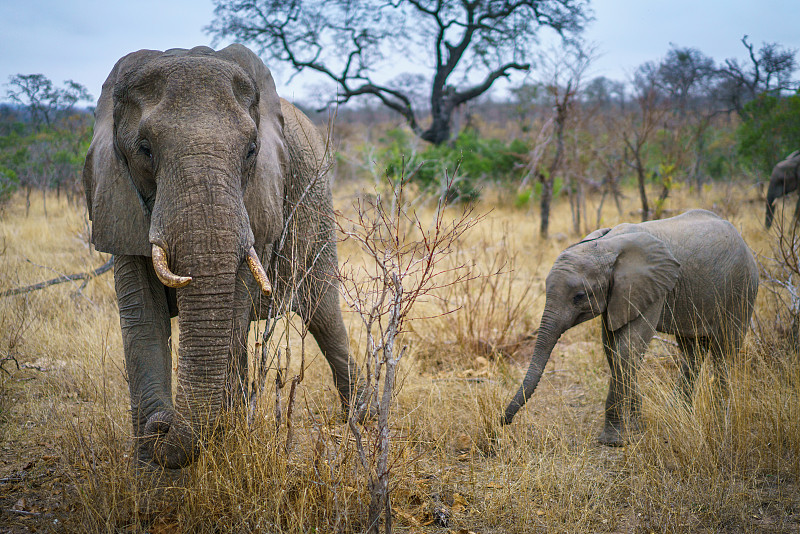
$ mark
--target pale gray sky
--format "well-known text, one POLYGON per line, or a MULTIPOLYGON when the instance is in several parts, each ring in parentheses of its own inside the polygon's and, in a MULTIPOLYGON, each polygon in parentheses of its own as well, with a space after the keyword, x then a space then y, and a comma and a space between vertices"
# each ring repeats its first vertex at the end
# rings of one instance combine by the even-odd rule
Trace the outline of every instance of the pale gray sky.
MULTIPOLYGON (((115 0, 0 0, 0 100, 5 100, 6 83, 10 75, 42 73, 59 85, 68 78, 85 85, 96 99, 99 95, 101 86, 116 61, 125 54, 142 48, 161 49, 211 44, 211 39, 201 29, 214 18, 211 0, 139 0, 134 2, 115 0)), ((600 55, 591 69, 591 76, 604 75, 612 79, 625 80, 641 62, 663 58, 672 43, 682 47, 695 47, 718 62, 729 57, 747 58, 740 40, 746 33, 757 47, 763 42, 777 42, 784 46, 800 49, 800 34, 797 30, 800 0, 592 0, 595 19, 585 34, 586 39, 597 44, 600 55)), ((288 88, 283 82, 290 72, 274 72, 281 96, 301 99, 308 94, 307 86, 313 82, 297 77, 288 88)), ((519 75, 509 83, 520 83, 523 75, 519 75)))

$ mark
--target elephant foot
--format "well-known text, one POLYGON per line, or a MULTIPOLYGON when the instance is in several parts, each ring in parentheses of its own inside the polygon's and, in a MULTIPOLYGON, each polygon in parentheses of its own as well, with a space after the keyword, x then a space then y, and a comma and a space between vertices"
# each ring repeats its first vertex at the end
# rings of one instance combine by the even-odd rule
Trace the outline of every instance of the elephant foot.
POLYGON ((606 424, 602 433, 598 438, 598 440, 601 444, 612 447, 620 447, 626 445, 626 440, 624 437, 624 431, 622 425, 616 425, 606 424))
POLYGON ((379 407, 376 399, 373 399, 367 388, 361 388, 356 391, 354 400, 351 412, 351 404, 347 399, 342 398, 343 412, 344 416, 348 419, 351 417, 360 424, 372 419, 376 418, 379 412, 379 407))
MULTIPOLYGON (((353 411, 352 415, 356 422, 361 423, 374 419, 378 416, 379 407, 378 406, 378 401, 372 398, 372 396, 365 390, 359 392, 356 396, 356 400, 353 407, 353 411)), ((346 410, 350 409, 348 405, 345 409, 346 410)))
POLYGON ((161 512, 180 499, 184 497, 183 493, 190 482, 190 471, 185 469, 166 469, 152 462, 148 464, 137 464, 132 471, 133 478, 132 482, 135 486, 137 497, 137 506, 142 514, 147 517, 161 512))

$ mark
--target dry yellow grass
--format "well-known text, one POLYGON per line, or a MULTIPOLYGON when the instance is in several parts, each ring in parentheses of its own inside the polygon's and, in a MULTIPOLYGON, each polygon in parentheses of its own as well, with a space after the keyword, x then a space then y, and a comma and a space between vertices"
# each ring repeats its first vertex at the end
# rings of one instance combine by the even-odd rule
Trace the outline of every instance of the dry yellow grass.
MULTIPOLYGON (((800 359, 778 328, 787 321, 780 301, 762 283, 754 326, 733 370, 729 394, 720 406, 712 400, 709 373, 702 372, 693 411, 673 404, 676 349, 668 342, 653 340, 640 376, 647 428, 635 442, 618 450, 597 445, 608 376, 596 320, 570 330, 557 345, 538 390, 510 427, 500 428, 499 416, 522 378, 531 346, 524 337, 536 329, 544 302, 543 281, 557 253, 581 236, 570 234, 569 206, 563 200, 554 205, 550 240, 538 239, 538 209, 515 209, 508 193, 488 191, 476 210, 484 219, 462 239, 447 264, 468 266, 478 277, 421 301, 402 341, 410 347, 401 364, 392 427, 392 492, 395 528, 411 532, 797 532, 800 521, 800 359)), ((0 300, 0 357, 14 356, 0 370, 0 525, 10 531, 133 532, 363 531, 369 497, 351 434, 338 416, 330 371, 309 337, 305 347, 306 376, 299 387, 291 440, 285 424, 275 427, 273 372, 251 427, 233 416, 224 435, 212 440, 198 461, 179 475, 151 481, 136 479, 128 461, 130 429, 126 383, 112 275, 95 278, 79 293, 79 284, 67 284, 0 300)), ((27 218, 19 198, 3 210, 1 222, 0 290, 34 283, 63 273, 84 272, 103 264, 105 258, 88 250, 84 209, 50 197, 46 219, 35 201, 27 218)), ((722 184, 701 192, 678 190, 666 205, 676 213, 694 207, 708 208, 731 220, 757 255, 772 256, 775 236, 762 228, 763 205, 752 187, 722 184)), ((293 351, 291 376, 299 371, 301 349, 296 318, 283 323, 273 342, 293 351)), ((636 197, 629 191, 622 215, 606 202, 602 226, 638 220, 636 197)), ((346 181, 335 193, 339 210, 347 213, 364 184, 346 181)), ((354 354, 363 355, 364 337, 356 316, 346 313, 354 354)), ((340 246, 340 258, 359 262, 357 248, 346 242, 340 246)), ((368 451, 374 445, 371 425, 364 428, 368 451)), ((590 220, 599 199, 589 197, 590 220)))

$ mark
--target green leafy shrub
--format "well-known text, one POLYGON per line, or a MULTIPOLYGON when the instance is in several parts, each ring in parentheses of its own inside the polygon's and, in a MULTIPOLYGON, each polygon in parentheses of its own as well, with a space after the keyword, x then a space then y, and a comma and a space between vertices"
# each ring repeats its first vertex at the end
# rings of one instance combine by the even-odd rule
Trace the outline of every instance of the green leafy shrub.
POLYGON ((800 94, 784 97, 763 94, 744 106, 743 121, 737 130, 738 152, 744 161, 765 174, 769 174, 776 163, 782 160, 790 153, 800 148, 800 94))
POLYGON ((527 188, 517 193, 514 202, 515 208, 521 208, 526 207, 529 203, 532 197, 533 193, 533 188, 527 188))
POLYGON ((456 179, 449 191, 440 191, 452 200, 471 201, 479 198, 481 183, 493 181, 504 181, 520 178, 524 172, 524 157, 529 150, 523 141, 516 139, 508 143, 498 139, 482 138, 473 130, 465 130, 451 144, 429 145, 418 151, 414 149, 412 135, 406 131, 401 129, 394 129, 386 132, 380 140, 384 147, 379 153, 379 157, 385 166, 385 172, 390 178, 398 179, 401 175, 430 191, 442 189, 446 172, 449 177, 458 170, 456 179))
POLYGON ((6 202, 19 187, 19 180, 15 171, 4 166, 0 165, 0 204, 6 202))

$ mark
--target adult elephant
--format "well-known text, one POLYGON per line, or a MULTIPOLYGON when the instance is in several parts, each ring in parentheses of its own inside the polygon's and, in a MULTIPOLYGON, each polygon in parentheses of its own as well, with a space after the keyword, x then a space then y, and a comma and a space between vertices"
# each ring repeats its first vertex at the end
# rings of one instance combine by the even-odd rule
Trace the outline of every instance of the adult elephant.
MULTIPOLYGON (((772 172, 767 193, 765 223, 767 230, 771 227, 774 217, 775 208, 774 204, 777 199, 790 193, 796 190, 800 181, 800 151, 796 151, 788 155, 786 159, 776 164, 772 172)), ((800 198, 799 196, 795 210, 794 219, 796 222, 800 214, 800 198)))
POLYGON ((94 136, 86 158, 83 177, 95 248, 115 255, 115 278, 138 459, 171 468, 188 465, 196 456, 202 439, 213 429, 224 406, 237 406, 248 386, 246 340, 250 322, 264 315, 270 305, 285 303, 301 315, 333 370, 334 382, 346 410, 353 399, 359 369, 349 355, 348 338, 339 306, 332 203, 325 144, 310 120, 288 102, 279 98, 269 70, 256 55, 243 46, 233 45, 216 52, 206 47, 162 51, 142 50, 120 58, 104 84, 97 107, 94 136), (171 384, 170 318, 177 315, 180 330, 177 387, 174 405, 171 384), (261 263, 272 265, 268 276, 261 263))
POLYGON ((627 421, 636 424, 641 404, 636 384, 636 371, 645 349, 656 331, 675 335, 684 357, 679 388, 687 400, 691 401, 694 380, 706 350, 710 349, 720 380, 725 378, 724 356, 738 351, 745 334, 758 289, 758 269, 751 252, 733 225, 708 211, 693 210, 672 218, 597 230, 560 254, 546 280, 546 302, 532 359, 522 385, 506 409, 502 424, 509 424, 534 391, 557 340, 569 328, 602 314, 602 342, 612 374, 606 404, 604 429, 598 440, 606 445, 621 445, 624 441, 627 421))

